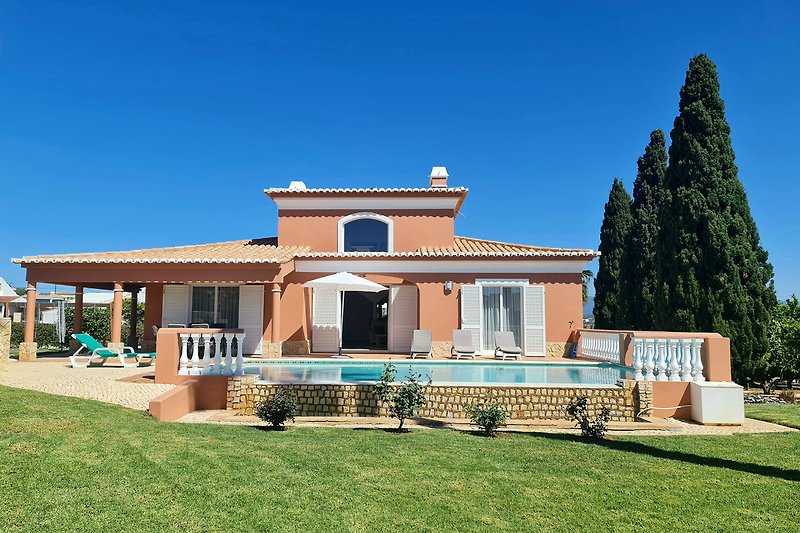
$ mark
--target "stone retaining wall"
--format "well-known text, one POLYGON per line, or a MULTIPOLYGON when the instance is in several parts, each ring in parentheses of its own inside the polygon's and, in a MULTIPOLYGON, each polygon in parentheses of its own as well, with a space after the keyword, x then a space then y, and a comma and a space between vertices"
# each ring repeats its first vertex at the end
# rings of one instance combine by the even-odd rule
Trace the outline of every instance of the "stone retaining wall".
MULTIPOLYGON (((552 420, 567 419, 566 407, 573 398, 588 396, 590 416, 598 414, 601 407, 606 405, 611 411, 611 419, 615 421, 633 421, 639 411, 651 405, 652 396, 647 394, 641 382, 623 381, 622 386, 602 387, 583 386, 549 387, 462 386, 430 386, 427 391, 428 401, 419 416, 438 419, 459 418, 468 418, 465 407, 491 396, 504 405, 510 419, 520 420, 533 419, 547 419, 552 420)), ((255 383, 255 376, 229 377, 227 397, 227 408, 246 415, 252 415, 255 407, 260 401, 271 398, 281 388, 292 388, 298 395, 297 416, 389 417, 388 409, 377 400, 372 391, 373 385, 302 384, 282 385, 255 383)))

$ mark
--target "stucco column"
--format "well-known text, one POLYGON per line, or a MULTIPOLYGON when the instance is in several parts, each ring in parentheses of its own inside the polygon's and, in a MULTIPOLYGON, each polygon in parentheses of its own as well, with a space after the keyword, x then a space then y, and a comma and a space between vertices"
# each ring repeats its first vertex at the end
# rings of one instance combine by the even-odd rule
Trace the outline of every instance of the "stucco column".
POLYGON ((120 346, 121 342, 122 310, 123 288, 121 283, 114 283, 114 289, 111 326, 111 337, 110 346, 115 345, 114 347, 120 346))
POLYGON ((36 283, 28 280, 26 295, 27 299, 26 303, 24 337, 24 342, 20 343, 19 358, 20 361, 36 360, 38 346, 34 341, 36 310, 36 283))
POLYGON ((130 320, 129 335, 127 341, 127 345, 131 347, 136 351, 138 347, 137 327, 138 319, 138 287, 135 286, 131 288, 131 307, 130 320))
POLYGON ((75 285, 75 295, 73 329, 73 333, 77 334, 82 332, 83 305, 84 295, 84 288, 80 285, 75 285))
POLYGON ((280 317, 281 311, 280 307, 281 297, 281 285, 275 282, 272 286, 272 319, 271 342, 275 344, 280 343, 280 317))

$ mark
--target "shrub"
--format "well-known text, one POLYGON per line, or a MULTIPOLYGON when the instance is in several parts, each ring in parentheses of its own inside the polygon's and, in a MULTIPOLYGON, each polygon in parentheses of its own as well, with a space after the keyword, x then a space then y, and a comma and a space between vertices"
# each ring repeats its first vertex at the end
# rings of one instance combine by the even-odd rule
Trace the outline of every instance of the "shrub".
MULTIPOLYGON (((59 341, 57 328, 55 324, 36 323, 34 330, 34 340, 40 348, 50 347, 59 348, 63 346, 59 341)), ((20 322, 12 323, 11 340, 11 346, 17 346, 24 341, 24 332, 25 324, 20 322)))
POLYGON ((502 405, 491 397, 483 402, 478 404, 474 404, 467 407, 467 412, 472 422, 480 427, 484 436, 496 436, 498 426, 505 425, 507 419, 507 415, 502 405))
POLYGON ((794 390, 791 389, 781 390, 778 396, 786 403, 796 403, 796 394, 794 390))
MULTIPOLYGON (((373 391, 380 401, 389 403, 389 414, 400 421, 397 431, 403 431, 404 419, 416 416, 421 408, 426 404, 426 385, 420 382, 421 374, 413 372, 410 367, 407 381, 398 386, 393 385, 396 373, 394 365, 389 364, 384 367, 383 374, 374 387, 373 391)), ((428 385, 431 383, 429 378, 428 385)))
MULTIPOLYGON (((110 339, 110 335, 111 317, 109 308, 101 307, 84 307, 81 332, 90 335, 103 344, 107 344, 110 339)), ((72 334, 74 321, 74 308, 70 307, 65 310, 65 321, 68 334, 72 334)), ((126 340, 124 334, 122 341, 126 340)))
POLYGON ((608 422, 610 418, 610 409, 605 406, 602 407, 599 414, 592 420, 589 414, 588 403, 588 398, 584 396, 571 401, 566 410, 567 414, 574 420, 581 429, 581 434, 583 437, 602 438, 606 431, 608 422))
POLYGON ((255 409, 255 414, 262 420, 266 421, 275 429, 284 429, 284 425, 287 420, 294 421, 294 417, 297 405, 297 397, 295 393, 292 389, 281 389, 270 399, 260 402, 255 409))

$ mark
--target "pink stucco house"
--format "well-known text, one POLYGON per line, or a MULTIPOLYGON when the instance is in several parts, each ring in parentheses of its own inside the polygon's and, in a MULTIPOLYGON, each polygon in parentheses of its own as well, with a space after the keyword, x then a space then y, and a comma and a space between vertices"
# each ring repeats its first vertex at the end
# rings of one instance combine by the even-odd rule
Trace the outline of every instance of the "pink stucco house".
MULTIPOLYGON (((390 288, 379 295, 352 293, 346 297, 342 336, 343 348, 350 350, 403 353, 409 350, 413 329, 432 329, 435 354, 448 354, 453 328, 472 330, 476 347, 489 354, 494 348, 493 331, 511 331, 527 356, 563 356, 573 330, 582 325, 581 270, 599 254, 589 249, 549 248, 456 236, 456 218, 468 193, 467 188, 449 185, 445 167, 434 167, 425 188, 314 189, 295 181, 287 188, 267 188, 264 193, 278 208, 278 236, 191 246, 123 251, 29 256, 15 261, 27 270, 29 300, 38 282, 74 285, 80 299, 83 288, 114 289, 117 295, 146 288, 147 297, 143 346, 151 350, 155 341, 151 326, 199 323, 246 330, 245 353, 269 356, 336 351, 341 304, 333 291, 303 289, 304 282, 331 272, 348 271, 390 288)), ((112 343, 121 343, 121 314, 114 313, 112 343)), ((25 341, 33 341, 32 321, 25 341)), ((81 317, 77 313, 75 327, 79 330, 81 317)))

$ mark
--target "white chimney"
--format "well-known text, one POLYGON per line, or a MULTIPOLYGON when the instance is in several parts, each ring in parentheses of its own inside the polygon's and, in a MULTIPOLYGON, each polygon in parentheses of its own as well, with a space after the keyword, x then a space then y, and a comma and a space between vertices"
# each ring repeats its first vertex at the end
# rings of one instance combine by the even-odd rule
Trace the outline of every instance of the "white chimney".
POLYGON ((446 167, 442 166, 434 166, 431 171, 430 178, 430 188, 447 188, 447 183, 448 175, 446 167))
POLYGON ((306 190, 307 188, 306 184, 303 181, 299 180, 293 180, 290 182, 289 189, 292 190, 306 190))

